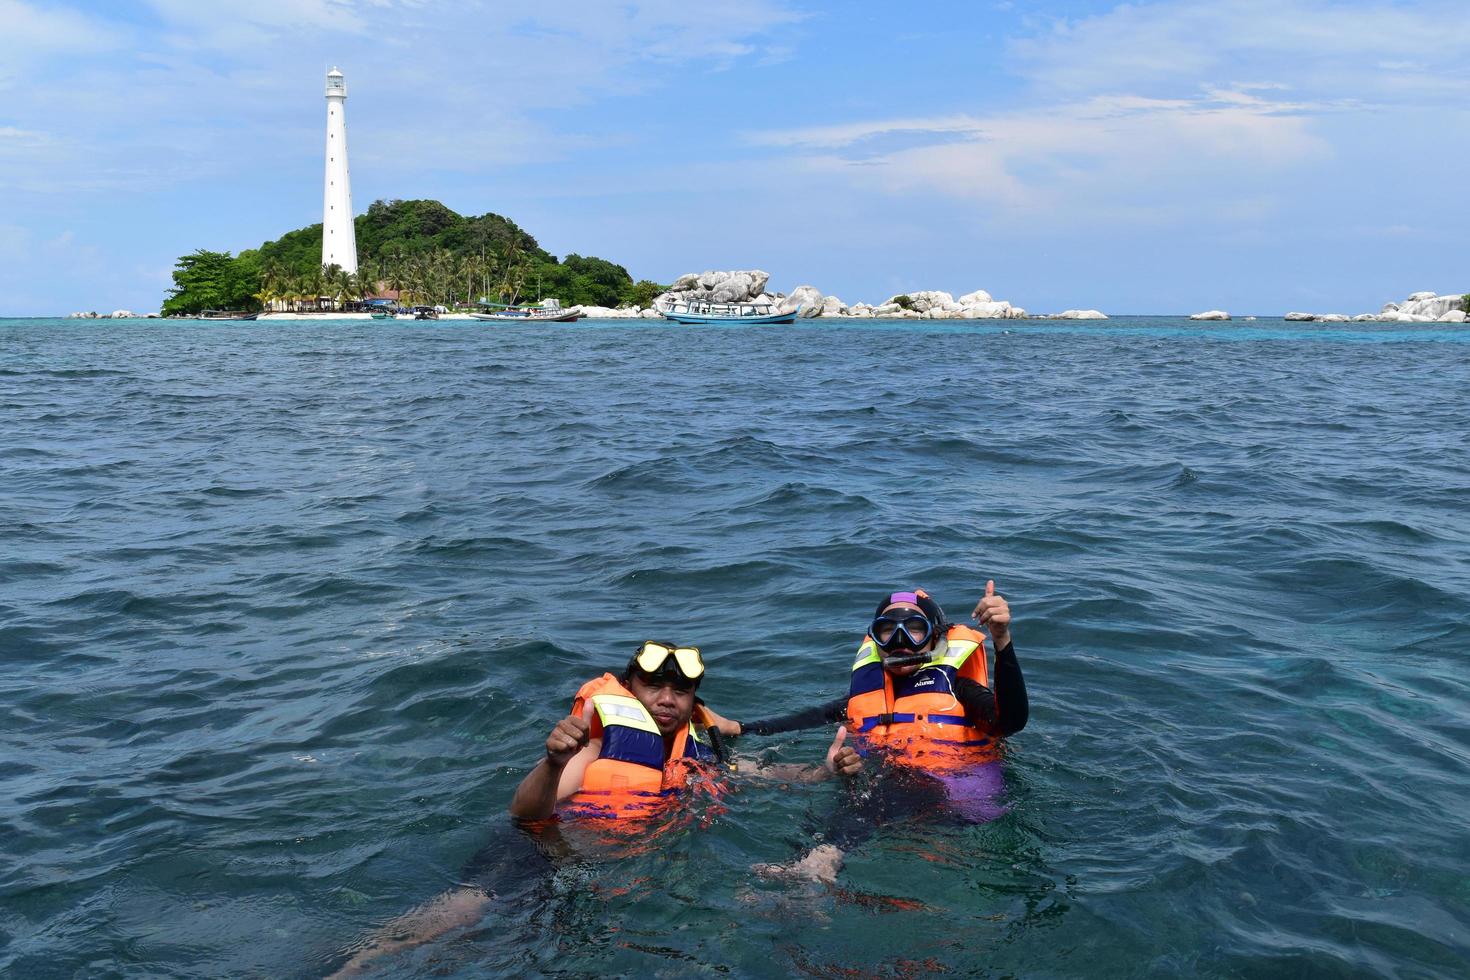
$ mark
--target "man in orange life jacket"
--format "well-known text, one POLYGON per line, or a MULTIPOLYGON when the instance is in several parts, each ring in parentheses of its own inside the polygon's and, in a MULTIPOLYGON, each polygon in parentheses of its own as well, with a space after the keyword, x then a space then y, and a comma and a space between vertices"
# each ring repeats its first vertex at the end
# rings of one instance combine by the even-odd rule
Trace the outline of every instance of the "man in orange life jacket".
MULTIPOLYGON (((609 673, 583 685, 574 700, 571 713, 556 724, 545 742, 545 755, 518 786, 508 810, 515 819, 531 821, 546 820, 560 810, 570 816, 636 819, 657 815, 664 800, 684 786, 692 770, 715 766, 722 756, 708 730, 715 716, 700 703, 695 693, 705 670, 699 649, 645 641, 618 678, 609 673)), ((378 957, 421 945, 450 930, 475 923, 492 898, 483 887, 462 887, 450 890, 388 924, 374 936, 364 941, 333 977, 356 976, 378 957)), ((861 767, 860 756, 844 743, 845 729, 828 748, 826 767, 771 767, 773 776, 794 781, 811 781, 830 774, 851 775, 861 767)))
MULTIPOLYGON (((714 765, 720 758, 716 736, 709 735, 715 716, 694 695, 705 670, 699 649, 646 641, 638 650, 619 679, 607 674, 582 686, 573 703, 572 712, 556 724, 545 743, 545 758, 520 782, 510 806, 510 815, 523 820, 547 819, 561 806, 570 815, 598 817, 637 817, 657 811, 662 798, 684 787, 691 772, 714 765)), ((859 756, 838 737, 828 753, 827 771, 848 774, 861 766, 859 756)))
POLYGON ((994 688, 989 682, 983 635, 970 627, 948 624, 940 605, 923 590, 889 593, 879 602, 852 669, 847 697, 772 720, 741 723, 711 715, 726 736, 750 732, 767 735, 841 722, 852 730, 860 744, 899 766, 936 776, 960 814, 983 821, 1004 812, 993 802, 1003 788, 996 767, 983 765, 998 759, 998 739, 1019 732, 1027 722, 1030 704, 1011 638, 1011 612, 991 580, 971 613, 977 624, 989 631, 996 652, 994 688))

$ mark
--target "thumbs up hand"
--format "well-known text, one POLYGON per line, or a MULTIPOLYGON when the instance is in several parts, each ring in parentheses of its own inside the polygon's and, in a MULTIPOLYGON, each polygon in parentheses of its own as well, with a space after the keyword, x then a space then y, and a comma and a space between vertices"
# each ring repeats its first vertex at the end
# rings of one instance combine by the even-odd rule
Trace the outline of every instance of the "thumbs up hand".
POLYGON ((993 580, 988 580, 986 586, 985 595, 979 600, 972 613, 972 618, 989 631, 992 641, 997 652, 1003 648, 1010 642, 1009 627, 1011 620, 1011 614, 1006 600, 995 592, 995 584, 993 580))
POLYGON ((854 775, 862 769, 862 758, 853 748, 844 744, 848 735, 848 730, 846 726, 839 727, 832 743, 828 750, 825 765, 829 772, 846 777, 854 775))
POLYGON ((592 717, 595 710, 589 698, 580 715, 569 715, 558 722, 548 737, 546 743, 546 754, 548 765, 556 769, 562 769, 575 754, 588 744, 592 717))

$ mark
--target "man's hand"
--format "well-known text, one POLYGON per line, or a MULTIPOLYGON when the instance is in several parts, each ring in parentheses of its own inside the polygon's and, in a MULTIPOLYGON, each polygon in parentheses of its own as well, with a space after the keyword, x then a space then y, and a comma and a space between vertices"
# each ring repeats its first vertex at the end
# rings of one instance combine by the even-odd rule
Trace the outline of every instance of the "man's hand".
POLYGON ((549 766, 558 770, 563 769, 573 756, 588 744, 590 736, 590 720, 594 708, 590 700, 585 704, 581 716, 569 715, 558 722, 548 737, 546 743, 546 759, 549 766))
POLYGON ((985 595, 979 600, 972 613, 972 618, 988 630, 997 653, 1010 642, 1009 627, 1011 620, 1011 614, 1006 600, 995 592, 995 584, 993 580, 988 580, 986 586, 985 595))
POLYGON ((849 731, 845 725, 838 728, 836 735, 827 753, 825 765, 829 772, 849 778, 861 770, 863 762, 862 757, 851 747, 844 744, 849 731))

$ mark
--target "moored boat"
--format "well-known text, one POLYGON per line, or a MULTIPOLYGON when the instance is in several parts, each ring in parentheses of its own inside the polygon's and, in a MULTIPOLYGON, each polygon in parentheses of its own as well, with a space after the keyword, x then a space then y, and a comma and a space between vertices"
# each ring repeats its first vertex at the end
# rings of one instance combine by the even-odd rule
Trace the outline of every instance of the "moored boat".
POLYGON ((476 319, 488 321, 515 322, 570 322, 587 316, 578 305, 563 310, 557 300, 547 300, 540 306, 516 306, 486 303, 481 302, 482 311, 470 315, 476 319))
POLYGON ((778 324, 793 323, 800 311, 800 305, 791 311, 781 312, 768 303, 713 303, 705 301, 677 301, 658 308, 659 312, 666 318, 685 324, 717 324, 732 323, 755 324, 778 324))

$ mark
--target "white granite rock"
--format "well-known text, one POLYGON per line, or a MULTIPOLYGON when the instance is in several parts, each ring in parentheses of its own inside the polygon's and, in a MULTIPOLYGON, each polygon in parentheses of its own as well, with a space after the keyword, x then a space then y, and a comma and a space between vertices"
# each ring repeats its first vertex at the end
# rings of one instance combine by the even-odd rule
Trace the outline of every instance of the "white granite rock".
POLYGON ((1422 298, 1416 299, 1411 297, 1409 301, 1399 306, 1399 312, 1421 315, 1436 319, 1453 310, 1464 310, 1463 294, 1438 295, 1417 293, 1412 295, 1422 298))
POLYGON ((1467 315, 1463 309, 1461 310, 1452 310, 1447 312, 1438 318, 1438 322, 1451 323, 1464 323, 1467 319, 1467 315))
POLYGON ((1100 311, 1091 309, 1081 310, 1074 309, 1064 311, 1056 317, 1060 319, 1079 320, 1089 320, 1108 319, 1108 317, 1100 311))
POLYGON ((1344 314, 1322 314, 1313 318, 1318 322, 1349 322, 1351 318, 1344 314))
POLYGON ((903 312, 903 308, 896 303, 888 303, 880 304, 872 308, 872 312, 874 316, 882 317, 887 316, 895 316, 903 312))
POLYGON ((680 276, 666 293, 662 294, 656 302, 660 306, 671 301, 705 301, 721 303, 746 303, 755 301, 764 291, 770 275, 762 270, 735 270, 731 271, 707 271, 697 274, 690 273, 680 276))
MULTIPOLYGON (((908 297, 909 303, 908 308, 920 313, 924 313, 936 308, 942 309, 949 305, 956 305, 953 296, 947 292, 931 290, 924 290, 900 294, 908 297)), ((885 305, 897 302, 900 295, 894 295, 885 301, 885 305)))
POLYGON ((826 317, 841 316, 847 315, 849 311, 847 307, 836 295, 824 297, 819 315, 826 317))
POLYGON ((1191 320, 1210 321, 1227 321, 1232 319, 1228 312, 1217 310, 1213 310, 1194 314, 1189 317, 1191 320))
POLYGON ((1366 322, 1377 321, 1381 318, 1382 314, 1373 314, 1366 313, 1357 315, 1351 319, 1355 322, 1366 322))
POLYGON ((967 307, 992 302, 993 298, 991 294, 984 290, 976 290, 976 291, 966 294, 958 298, 957 304, 963 307, 967 307))
POLYGON ((793 290, 785 299, 780 302, 778 309, 782 312, 789 312, 800 308, 798 315, 802 319, 819 317, 823 312, 824 295, 812 285, 802 285, 793 290))
POLYGON ((1408 298, 1409 302, 1416 302, 1436 298, 1437 294, 1432 291, 1418 291, 1410 294, 1408 298))
MULTIPOLYGON (((964 310, 966 318, 979 319, 1013 318, 1017 316, 1016 309, 1005 301, 980 301, 965 305, 964 310)), ((1024 317, 1024 310, 1019 314, 1024 317)))
POLYGON ((1315 315, 1310 313, 1300 312, 1290 312, 1285 315, 1284 319, 1288 321, 1311 321, 1315 319, 1315 315))

